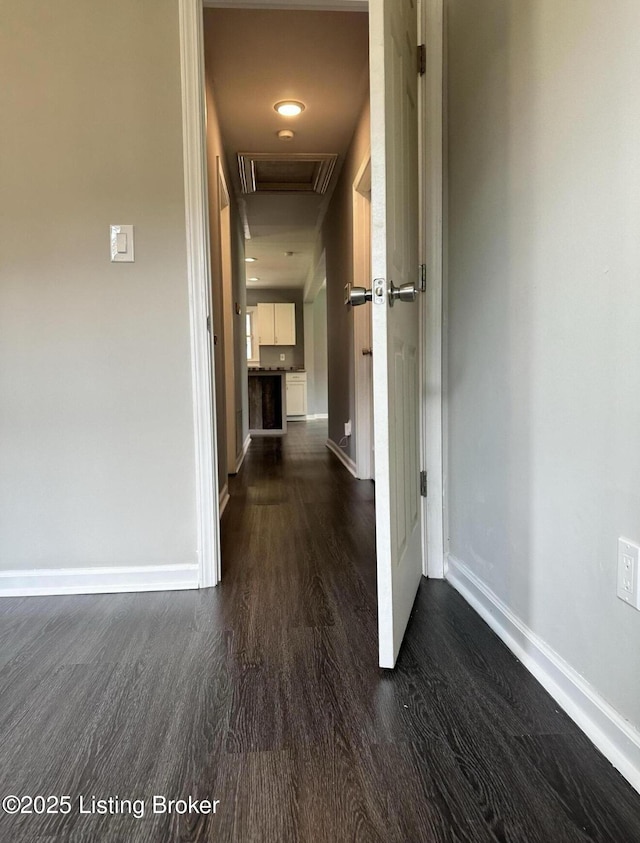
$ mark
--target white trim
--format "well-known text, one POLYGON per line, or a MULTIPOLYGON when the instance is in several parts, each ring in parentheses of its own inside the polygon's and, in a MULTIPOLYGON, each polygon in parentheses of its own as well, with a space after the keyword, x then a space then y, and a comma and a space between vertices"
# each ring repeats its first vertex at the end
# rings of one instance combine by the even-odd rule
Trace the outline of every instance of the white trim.
POLYGON ((132 592, 197 589, 199 580, 199 566, 195 564, 177 564, 173 565, 127 566, 105 566, 82 568, 39 569, 22 571, 18 570, 0 572, 0 597, 132 592))
POLYGON ((202 0, 179 0, 179 9, 185 203, 187 254, 187 270, 189 294, 193 396, 194 406, 196 499, 199 569, 199 586, 204 587, 216 585, 220 575, 220 548, 217 476, 216 427, 214 400, 213 347, 207 328, 210 292, 210 256, 207 188, 204 83, 203 11, 202 0))
POLYGON ((347 455, 344 452, 332 439, 327 439, 326 446, 340 461, 351 474, 358 479, 357 475, 355 462, 347 455))
POLYGON ((538 636, 460 560, 448 554, 447 580, 477 612, 590 739, 636 790, 640 791, 640 733, 601 697, 599 693, 568 663, 538 636))
POLYGON ((421 139, 421 179, 422 259, 427 265, 427 291, 421 298, 421 312, 423 345, 421 358, 422 412, 422 465, 428 476, 428 497, 424 500, 423 515, 424 575, 441 579, 445 574, 443 476, 443 184, 443 0, 421 0, 421 39, 426 45, 426 72, 421 81, 421 139))
POLYGON ((236 475, 239 471, 244 461, 246 454, 251 443, 251 436, 248 434, 243 444, 243 446, 236 463, 236 475))
POLYGON ((230 496, 228 488, 228 483, 225 483, 220 491, 219 496, 219 507, 220 516, 221 518, 230 499, 230 496))
POLYGON ((316 413, 314 414, 310 414, 306 415, 305 420, 309 421, 318 420, 328 419, 328 414, 326 413, 316 413))

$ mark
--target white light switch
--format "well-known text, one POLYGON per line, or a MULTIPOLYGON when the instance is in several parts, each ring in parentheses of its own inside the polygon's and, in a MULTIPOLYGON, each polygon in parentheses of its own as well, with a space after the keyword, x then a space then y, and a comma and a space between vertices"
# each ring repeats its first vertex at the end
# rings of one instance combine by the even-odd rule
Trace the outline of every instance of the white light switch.
POLYGON ((134 248, 133 225, 110 225, 110 236, 111 262, 134 262, 134 248))

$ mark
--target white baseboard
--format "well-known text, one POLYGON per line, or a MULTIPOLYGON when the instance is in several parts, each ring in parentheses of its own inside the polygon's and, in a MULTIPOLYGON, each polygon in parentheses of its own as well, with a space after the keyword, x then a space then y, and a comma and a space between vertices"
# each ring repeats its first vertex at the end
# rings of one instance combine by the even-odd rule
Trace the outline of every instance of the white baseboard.
POLYGON ((324 413, 318 413, 314 414, 309 414, 305 417, 307 421, 319 420, 328 419, 328 414, 324 413))
POLYGON ((219 496, 219 514, 221 518, 227 505, 230 499, 228 487, 228 483, 225 483, 220 491, 219 496))
POLYGON ((561 657, 540 638, 460 560, 449 554, 447 579, 543 686, 620 773, 640 792, 640 732, 627 721, 561 657))
POLYGON ((244 461, 246 454, 251 443, 251 436, 247 435, 242 448, 241 452, 238 457, 236 463, 236 475, 239 471, 244 461))
POLYGON ((332 439, 327 439, 326 444, 327 448, 336 455, 336 456, 353 476, 357 478, 356 466, 354 461, 348 456, 344 452, 332 439))
POLYGON ((101 567, 82 568, 18 570, 0 571, 0 597, 133 592, 195 589, 199 587, 199 571, 197 563, 169 565, 101 567))

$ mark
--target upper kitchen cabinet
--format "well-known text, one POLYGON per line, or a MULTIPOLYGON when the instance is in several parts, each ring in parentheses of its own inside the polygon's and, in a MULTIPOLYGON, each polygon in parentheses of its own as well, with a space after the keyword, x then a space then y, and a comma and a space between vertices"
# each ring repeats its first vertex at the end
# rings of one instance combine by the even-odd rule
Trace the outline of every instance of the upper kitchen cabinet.
POLYGON ((296 346, 295 303, 257 303, 258 327, 258 345, 296 346))
POLYGON ((257 303, 258 345, 275 345, 275 330, 274 307, 273 303, 257 303))

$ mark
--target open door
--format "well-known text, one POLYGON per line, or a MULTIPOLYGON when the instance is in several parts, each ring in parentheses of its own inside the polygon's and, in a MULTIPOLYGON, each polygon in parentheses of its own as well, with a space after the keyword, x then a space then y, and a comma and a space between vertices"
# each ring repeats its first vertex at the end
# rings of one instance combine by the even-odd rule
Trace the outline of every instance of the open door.
POLYGON ((418 79, 417 54, 417 0, 370 0, 371 132, 372 197, 371 206, 372 234, 372 309, 375 451, 379 661, 381 667, 392 668, 395 664, 422 574, 420 483, 419 362, 419 306, 416 301, 419 272, 418 79))

